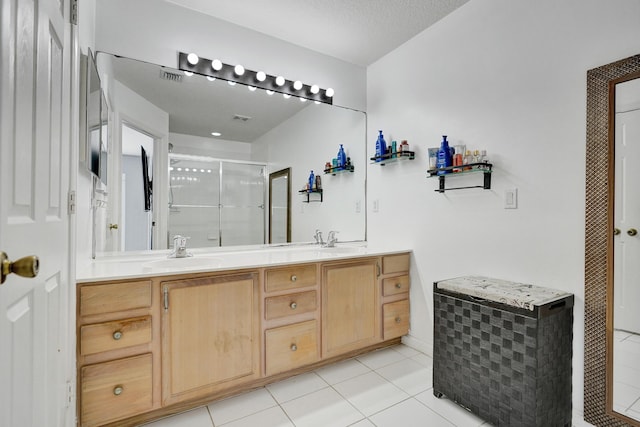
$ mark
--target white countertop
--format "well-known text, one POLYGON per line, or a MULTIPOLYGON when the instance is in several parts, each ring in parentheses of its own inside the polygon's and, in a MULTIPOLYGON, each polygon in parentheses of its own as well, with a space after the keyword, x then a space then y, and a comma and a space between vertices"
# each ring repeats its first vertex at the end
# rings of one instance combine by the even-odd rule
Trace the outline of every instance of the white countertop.
POLYGON ((364 243, 344 243, 332 248, 326 248, 311 244, 278 246, 248 247, 240 249, 228 249, 223 251, 219 249, 199 249, 189 250, 194 256, 186 258, 167 258, 168 251, 151 251, 119 254, 103 256, 82 265, 78 264, 75 280, 79 283, 179 274, 268 267, 282 265, 336 260, 348 258, 357 258, 411 252, 409 248, 373 248, 364 243))

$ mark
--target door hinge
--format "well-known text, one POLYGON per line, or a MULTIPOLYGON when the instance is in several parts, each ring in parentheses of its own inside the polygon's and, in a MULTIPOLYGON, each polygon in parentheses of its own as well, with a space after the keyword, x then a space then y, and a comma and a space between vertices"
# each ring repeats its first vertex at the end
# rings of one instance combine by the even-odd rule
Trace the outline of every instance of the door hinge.
POLYGON ((67 396, 66 401, 65 403, 67 408, 70 407, 73 401, 74 397, 73 389, 72 385, 70 381, 66 381, 66 392, 67 396))
POLYGON ((75 190, 73 190, 68 192, 68 210, 69 214, 75 214, 76 212, 76 194, 75 190))
POLYGON ((78 25, 78 0, 70 0, 70 23, 74 25, 78 25))
POLYGON ((168 287, 165 286, 163 289, 163 301, 164 309, 166 312, 169 308, 169 296, 168 287))

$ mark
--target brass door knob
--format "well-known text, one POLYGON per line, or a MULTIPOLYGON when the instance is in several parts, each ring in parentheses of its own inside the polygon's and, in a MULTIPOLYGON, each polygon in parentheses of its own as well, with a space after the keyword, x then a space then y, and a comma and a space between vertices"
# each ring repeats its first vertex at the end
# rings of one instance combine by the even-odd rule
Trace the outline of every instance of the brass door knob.
POLYGON ((622 231, 618 228, 614 228, 613 233, 615 235, 619 235, 621 232, 622 231))
POLYGON ((633 228, 629 228, 631 229, 627 230, 627 234, 630 236, 636 236, 638 233, 637 229, 633 228))
POLYGON ((0 252, 0 284, 4 283, 8 274, 14 273, 22 277, 29 278, 36 277, 39 271, 39 260, 37 256, 28 256, 21 258, 14 262, 9 260, 7 254, 3 252, 0 252))
POLYGON ((123 334, 121 331, 115 331, 113 334, 113 339, 116 340, 120 340, 122 338, 123 334))
POLYGON ((399 283, 396 283, 395 287, 398 289, 399 289, 403 286, 399 283))
POLYGON ((291 277, 291 281, 293 282, 297 281, 297 277, 296 275, 292 275, 291 277))
POLYGON ((123 386, 121 385, 117 385, 119 386, 114 387, 113 392, 113 394, 117 396, 121 395, 123 391, 123 386))
POLYGON ((402 321, 400 317, 396 317, 395 320, 396 323, 401 323, 401 321, 402 321))
POLYGON ((297 346, 296 344, 292 344, 290 348, 290 350, 294 352, 297 351, 297 346))
POLYGON ((292 302, 290 305, 290 307, 293 311, 294 310, 297 308, 297 304, 296 302, 292 302))
POLYGON ((117 230, 118 228, 118 224, 109 224, 109 230, 117 230))

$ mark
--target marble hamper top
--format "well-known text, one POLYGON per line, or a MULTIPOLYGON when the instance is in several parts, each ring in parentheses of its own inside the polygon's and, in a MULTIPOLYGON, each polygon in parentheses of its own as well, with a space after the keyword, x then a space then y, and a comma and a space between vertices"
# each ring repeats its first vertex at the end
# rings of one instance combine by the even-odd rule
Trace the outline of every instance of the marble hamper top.
POLYGON ((538 286, 479 276, 465 276, 462 277, 444 280, 437 282, 437 288, 505 304, 533 311, 536 306, 541 306, 566 297, 572 294, 562 291, 538 286))

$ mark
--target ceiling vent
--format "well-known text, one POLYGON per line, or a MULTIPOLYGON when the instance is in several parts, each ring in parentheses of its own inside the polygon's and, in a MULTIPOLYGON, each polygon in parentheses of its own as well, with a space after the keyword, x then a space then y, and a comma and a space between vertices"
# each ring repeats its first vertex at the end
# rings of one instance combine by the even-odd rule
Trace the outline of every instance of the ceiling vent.
POLYGON ((171 81, 179 83, 182 81, 183 75, 179 73, 175 73, 162 69, 160 72, 160 78, 162 79, 171 81))
POLYGON ((251 117, 238 114, 236 114, 235 116, 234 114, 233 120, 237 120, 239 121, 246 122, 250 120, 251 118, 251 117))

